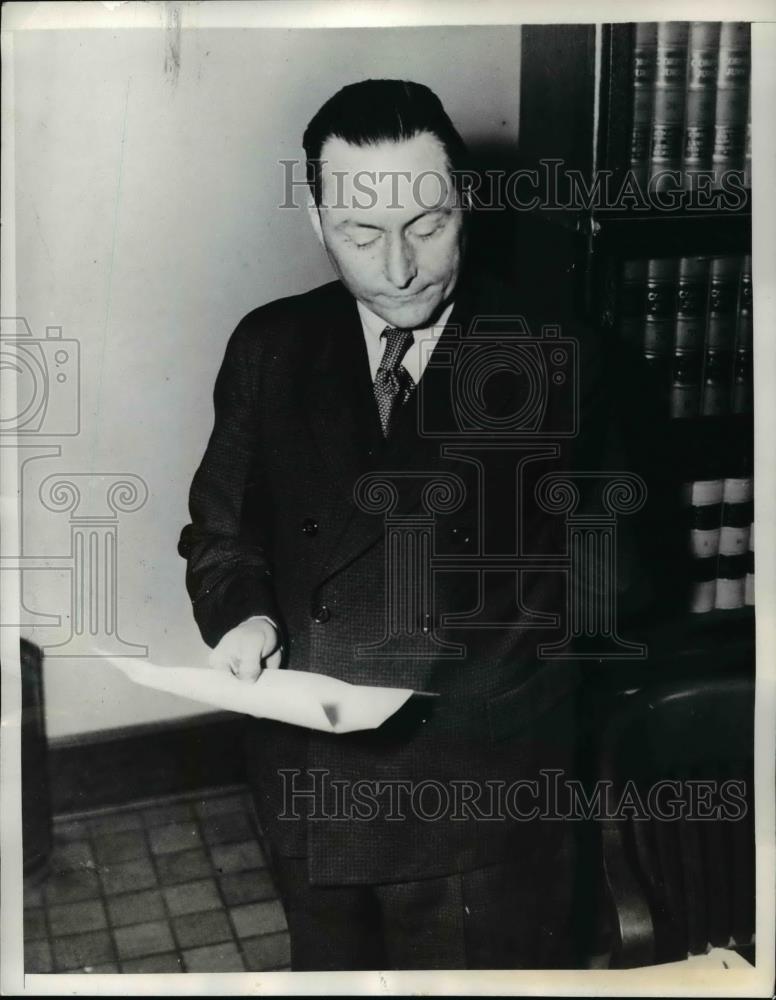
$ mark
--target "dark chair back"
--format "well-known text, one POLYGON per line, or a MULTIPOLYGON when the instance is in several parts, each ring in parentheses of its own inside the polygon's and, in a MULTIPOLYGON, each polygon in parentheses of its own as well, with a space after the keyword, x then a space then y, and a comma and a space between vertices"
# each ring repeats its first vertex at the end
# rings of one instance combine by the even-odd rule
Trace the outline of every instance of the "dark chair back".
POLYGON ((21 787, 23 842, 23 865, 25 877, 35 881, 46 874, 52 848, 52 814, 48 767, 48 747, 46 735, 43 683, 43 657, 40 649, 29 641, 21 639, 20 651, 22 712, 21 731, 21 787))
POLYGON ((754 683, 748 679, 726 678, 659 685, 630 696, 609 722, 602 739, 598 778, 610 784, 616 817, 602 822, 603 867, 613 927, 612 966, 627 967, 683 959, 713 946, 749 945, 754 931, 755 870, 754 857, 753 762, 754 683))

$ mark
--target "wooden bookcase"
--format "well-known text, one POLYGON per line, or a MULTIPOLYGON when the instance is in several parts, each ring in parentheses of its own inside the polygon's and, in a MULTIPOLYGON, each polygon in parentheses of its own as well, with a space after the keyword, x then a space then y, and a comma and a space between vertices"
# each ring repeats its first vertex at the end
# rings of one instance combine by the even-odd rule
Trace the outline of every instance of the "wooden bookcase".
MULTIPOLYGON (((634 24, 610 25, 532 25, 523 27, 520 131, 516 166, 523 170, 539 170, 541 205, 529 211, 517 211, 513 277, 518 282, 543 282, 562 291, 556 298, 561 322, 565 315, 597 325, 612 356, 611 377, 619 379, 615 325, 617 276, 623 258, 740 254, 751 253, 751 216, 748 192, 743 208, 704 210, 680 208, 670 211, 552 204, 553 185, 539 164, 559 160, 564 170, 576 170, 589 186, 599 171, 610 171, 611 190, 618 191, 627 173, 631 114, 631 76, 634 24)), ((597 665, 596 682, 621 690, 638 688, 653 678, 721 671, 754 672, 754 611, 753 607, 694 615, 684 609, 678 589, 680 568, 669 563, 663 579, 656 582, 664 600, 655 602, 646 615, 628 625, 627 637, 647 642, 651 655, 642 662, 611 661, 597 665)), ((626 449, 628 465, 668 494, 682 482, 722 470, 751 466, 753 459, 753 419, 750 414, 657 421, 635 411, 648 392, 648 386, 628 386, 622 397, 632 396, 630 421, 635 432, 626 449)), ((648 548, 659 520, 646 525, 643 545, 648 548)))
MULTIPOLYGON (((647 644, 646 659, 585 661, 579 708, 579 776, 588 783, 596 781, 601 735, 609 718, 635 692, 669 680, 710 680, 723 676, 754 676, 755 616, 754 607, 694 614, 685 609, 689 584, 688 529, 679 497, 681 483, 753 464, 753 418, 745 415, 662 420, 650 407, 652 386, 621 364, 616 326, 618 283, 623 259, 742 254, 751 253, 750 199, 736 211, 642 211, 580 206, 552 206, 549 187, 540 187, 540 207, 516 213, 514 246, 508 248, 514 284, 547 287, 559 321, 579 320, 601 332, 609 375, 622 403, 619 411, 626 439, 624 465, 646 479, 653 509, 637 525, 638 551, 646 556, 662 537, 665 557, 650 567, 658 595, 639 613, 620 626, 623 638, 647 644)), ((541 161, 558 160, 566 170, 577 170, 590 186, 599 170, 610 171, 611 188, 618 191, 628 171, 632 97, 633 24, 599 25, 532 25, 523 27, 520 130, 515 168, 540 171, 541 161)), ((598 823, 580 824, 577 937, 582 962, 608 949, 610 930, 603 902, 600 833, 598 823)))

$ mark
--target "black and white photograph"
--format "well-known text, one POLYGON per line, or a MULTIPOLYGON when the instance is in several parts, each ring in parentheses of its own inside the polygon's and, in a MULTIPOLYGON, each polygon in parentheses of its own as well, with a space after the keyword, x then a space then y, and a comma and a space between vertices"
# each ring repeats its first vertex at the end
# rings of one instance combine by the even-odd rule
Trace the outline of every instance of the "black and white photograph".
POLYGON ((6 3, 2 9, 2 245, 0 458, 2 625, 2 992, 9 995, 258 994, 773 996, 776 532, 772 431, 776 380, 776 198, 776 8, 762 2, 543 4, 531 2, 132 2, 6 3))

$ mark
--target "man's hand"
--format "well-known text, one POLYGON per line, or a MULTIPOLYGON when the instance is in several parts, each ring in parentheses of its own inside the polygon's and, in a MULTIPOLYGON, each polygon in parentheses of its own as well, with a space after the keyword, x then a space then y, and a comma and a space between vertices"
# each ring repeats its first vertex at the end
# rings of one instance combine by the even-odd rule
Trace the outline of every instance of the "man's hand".
POLYGON ((276 668, 280 666, 282 652, 277 627, 266 617, 253 617, 243 622, 225 634, 211 653, 209 659, 210 666, 216 669, 230 670, 233 675, 246 682, 255 682, 264 668, 276 668))

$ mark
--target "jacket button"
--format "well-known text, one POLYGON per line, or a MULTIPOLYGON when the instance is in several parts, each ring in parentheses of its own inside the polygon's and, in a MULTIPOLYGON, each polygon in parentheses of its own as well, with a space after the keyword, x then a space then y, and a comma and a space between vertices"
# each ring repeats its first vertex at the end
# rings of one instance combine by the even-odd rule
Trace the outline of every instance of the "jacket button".
POLYGON ((306 518, 302 524, 302 532, 309 537, 313 537, 318 534, 319 525, 317 521, 313 518, 306 518))
POLYGON ((319 624, 324 624, 330 620, 331 616, 331 612, 327 605, 321 604, 313 611, 313 621, 319 624))

